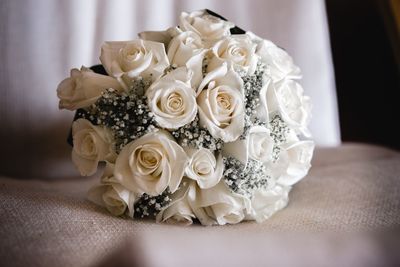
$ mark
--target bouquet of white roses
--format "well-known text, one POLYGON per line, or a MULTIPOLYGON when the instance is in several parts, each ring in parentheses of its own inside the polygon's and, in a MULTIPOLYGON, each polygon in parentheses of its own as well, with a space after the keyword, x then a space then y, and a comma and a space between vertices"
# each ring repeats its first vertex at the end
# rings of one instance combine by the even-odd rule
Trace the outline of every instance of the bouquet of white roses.
POLYGON ((290 188, 308 173, 314 147, 307 127, 310 117, 310 98, 303 95, 303 88, 295 81, 301 78, 300 70, 285 51, 274 44, 251 33, 242 30, 211 11, 203 10, 190 13, 181 13, 179 26, 160 32, 141 32, 138 40, 103 43, 100 58, 103 68, 96 66, 97 73, 86 67, 71 70, 71 76, 60 83, 57 90, 60 108, 76 110, 76 116, 72 126, 72 160, 82 175, 91 175, 95 173, 100 162, 106 162, 100 183, 89 191, 89 200, 107 208, 115 216, 125 215, 135 218, 153 218, 158 222, 191 224, 197 218, 202 225, 225 224, 235 224, 243 220, 254 220, 262 222, 287 204, 290 188))

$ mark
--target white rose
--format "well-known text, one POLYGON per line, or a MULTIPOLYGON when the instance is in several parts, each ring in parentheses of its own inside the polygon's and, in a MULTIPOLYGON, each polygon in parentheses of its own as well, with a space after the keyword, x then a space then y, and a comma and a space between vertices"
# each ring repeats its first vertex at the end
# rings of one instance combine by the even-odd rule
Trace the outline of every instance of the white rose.
POLYGON ((308 136, 307 126, 311 117, 311 101, 309 97, 304 95, 304 91, 300 84, 292 80, 285 79, 280 82, 276 83, 269 81, 260 91, 260 98, 261 108, 268 113, 279 112, 283 120, 290 126, 301 131, 308 136))
POLYGON ((271 217, 273 214, 282 209, 287 205, 288 201, 288 194, 290 190, 290 187, 286 187, 279 185, 277 185, 271 189, 260 189, 255 192, 251 200, 250 207, 246 216, 246 219, 251 220, 255 220, 260 223, 271 217))
POLYGON ((265 127, 261 126, 255 126, 250 129, 248 140, 248 145, 249 157, 252 159, 263 162, 268 162, 272 160, 274 142, 270 134, 270 130, 265 127))
POLYGON ((112 214, 116 216, 120 216, 124 214, 127 209, 129 210, 129 216, 133 218, 133 212, 134 194, 122 186, 118 184, 110 184, 108 185, 99 185, 94 187, 89 190, 88 195, 88 199, 99 206, 106 207, 108 211, 112 214))
POLYGON ((118 180, 115 179, 114 175, 115 163, 114 163, 107 161, 106 162, 106 163, 103 174, 100 179, 102 184, 112 184, 119 183, 118 180))
POLYGON ((168 47, 169 43, 173 37, 174 37, 183 31, 178 28, 180 27, 171 27, 166 30, 162 31, 145 31, 141 32, 138 34, 140 39, 162 43, 167 47, 168 47))
POLYGON ((114 164, 107 163, 104 173, 101 179, 102 184, 94 187, 89 190, 88 195, 88 199, 96 204, 101 206, 106 207, 109 212, 116 216, 119 216, 125 213, 126 210, 128 210, 128 215, 133 218, 134 212, 134 205, 135 197, 133 193, 125 188, 117 182, 113 175, 114 164))
POLYGON ((148 106, 154 115, 155 119, 159 126, 168 129, 176 129, 193 121, 196 116, 197 112, 196 95, 190 84, 191 72, 185 68, 181 67, 169 73, 152 84, 146 92, 146 95, 148 99, 148 106))
POLYGON ((72 160, 82 175, 86 176, 94 174, 96 172, 99 161, 114 161, 116 157, 113 147, 114 146, 113 137, 111 131, 104 127, 92 125, 87 119, 77 119, 72 125, 73 146, 72 155, 72 160))
POLYGON ((177 201, 175 202, 161 213, 158 213, 161 215, 159 219, 156 219, 157 222, 165 222, 169 224, 175 224, 187 226, 192 224, 193 223, 193 219, 195 219, 195 216, 186 198, 184 198, 177 201))
POLYGON ((169 66, 169 62, 165 50, 164 44, 156 42, 138 39, 137 40, 122 42, 106 42, 102 47, 100 59, 104 67, 109 75, 116 78, 127 88, 129 87, 130 81, 133 78, 140 76, 144 78, 151 78, 153 81, 159 78, 163 73, 165 69, 169 66))
POLYGON ((164 222, 171 224, 177 224, 186 226, 192 224, 195 216, 189 204, 187 197, 188 192, 188 188, 189 182, 182 182, 181 187, 176 193, 171 196, 172 200, 169 205, 159 212, 156 217, 157 223, 164 222))
POLYGON ((274 142, 270 134, 270 130, 263 126, 253 126, 249 131, 245 139, 239 139, 234 142, 226 143, 223 148, 223 152, 225 155, 232 156, 243 162, 245 164, 247 163, 249 158, 255 160, 266 163, 272 161, 274 142))
POLYGON ((302 75, 299 67, 295 65, 292 58, 286 51, 279 47, 269 40, 265 40, 257 36, 250 32, 245 33, 257 44, 257 48, 256 52, 260 57, 262 62, 264 62, 267 66, 267 75, 271 77, 275 83, 285 78, 292 79, 300 79, 302 75))
POLYGON ((313 141, 299 141, 297 142, 291 143, 283 145, 279 158, 275 165, 277 169, 274 173, 278 173, 276 183, 286 186, 290 186, 296 183, 304 177, 306 176, 311 166, 311 161, 315 145, 313 141))
POLYGON ((180 22, 179 27, 184 31, 190 31, 194 32, 199 35, 202 39, 207 40, 214 40, 219 39, 225 36, 230 35, 230 29, 234 27, 233 22, 225 21, 209 14, 204 10, 200 10, 189 13, 182 12, 180 18, 180 22))
POLYGON ((199 187, 203 189, 211 188, 212 187, 219 183, 223 175, 224 166, 222 156, 221 154, 218 154, 217 158, 215 157, 214 152, 204 148, 197 149, 193 149, 189 148, 186 151, 190 158, 188 166, 186 168, 186 176, 191 179, 196 181, 199 187))
POLYGON ((244 126, 244 111, 243 88, 243 82, 236 72, 227 68, 226 64, 225 64, 207 74, 200 85, 198 91, 197 103, 199 107, 199 113, 200 123, 202 126, 207 128, 213 137, 222 139, 225 142, 230 142, 234 141, 242 134, 244 126))
POLYGON ((115 167, 114 176, 121 184, 130 190, 138 194, 146 193, 152 196, 159 195, 169 187, 171 192, 175 192, 181 182, 188 159, 186 154, 182 148, 175 142, 170 134, 164 131, 157 131, 145 135, 140 138, 129 143, 124 147, 118 156, 115 167))
POLYGON ((208 50, 204 48, 201 38, 196 33, 189 31, 183 32, 175 36, 171 41, 168 46, 168 50, 167 54, 171 65, 175 65, 179 67, 185 66, 193 72, 192 83, 193 87, 197 87, 201 81, 203 77, 202 69, 203 65, 202 65, 205 54, 208 50))
POLYGON ((167 55, 171 65, 184 66, 186 65, 186 62, 194 56, 204 51, 204 47, 200 36, 193 32, 189 31, 185 32, 182 32, 175 36, 170 42, 168 46, 168 50, 167 55))
POLYGON ((204 225, 212 225, 216 223, 220 225, 231 224, 235 224, 241 222, 245 216, 245 207, 244 198, 238 195, 231 193, 222 180, 220 183, 213 187, 208 189, 200 189, 195 182, 192 182, 189 188, 188 199, 194 213, 199 220, 204 225))
POLYGON ((90 106, 91 104, 95 103, 105 89, 113 88, 119 91, 122 90, 121 86, 117 80, 111 77, 94 73, 93 71, 83 66, 81 70, 75 69, 71 69, 70 77, 63 80, 58 86, 57 91, 57 95, 60 100, 59 103, 59 108, 62 109, 74 110, 90 106))
POLYGON ((228 62, 228 66, 232 66, 236 71, 240 71, 244 72, 249 75, 253 74, 256 69, 258 59, 258 55, 255 54, 256 44, 253 43, 248 35, 236 35, 232 36, 229 36, 217 42, 212 48, 213 56, 209 62, 207 69, 208 72, 213 70, 218 67, 224 62, 228 62))

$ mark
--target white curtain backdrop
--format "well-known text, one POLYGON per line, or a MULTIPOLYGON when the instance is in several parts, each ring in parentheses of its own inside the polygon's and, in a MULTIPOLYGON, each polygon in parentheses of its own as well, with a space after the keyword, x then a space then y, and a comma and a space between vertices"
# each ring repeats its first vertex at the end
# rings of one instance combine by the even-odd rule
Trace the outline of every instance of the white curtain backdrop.
POLYGON ((64 168, 54 162, 70 153, 64 141, 73 116, 72 112, 58 110, 56 92, 57 84, 68 75, 70 68, 97 64, 101 43, 106 40, 127 40, 136 38, 138 32, 146 30, 162 30, 177 23, 180 12, 208 8, 235 22, 239 27, 271 40, 288 51, 302 70, 303 76, 302 84, 307 94, 312 97, 314 109, 311 130, 318 145, 337 145, 340 141, 335 87, 324 0, 206 0, 149 0, 143 1, 123 0, 103 1, 87 0, 1 0, 0 5, 0 57, 2 61, 0 65, 0 146, 4 150, 0 157, 1 167, 0 172, 4 170, 9 173, 18 173, 21 169, 14 166, 23 157, 31 172, 40 175, 44 165, 51 175, 56 175, 64 168))

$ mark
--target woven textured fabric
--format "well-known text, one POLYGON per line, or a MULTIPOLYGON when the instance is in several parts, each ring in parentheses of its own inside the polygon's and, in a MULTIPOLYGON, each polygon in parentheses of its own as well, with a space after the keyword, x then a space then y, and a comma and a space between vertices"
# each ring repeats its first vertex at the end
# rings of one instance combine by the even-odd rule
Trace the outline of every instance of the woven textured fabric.
MULTIPOLYGON (((336 148, 316 149, 311 172, 291 190, 289 206, 262 224, 249 222, 231 226, 205 227, 194 225, 190 227, 180 227, 168 225, 158 225, 150 221, 122 219, 111 216, 107 211, 87 201, 85 197, 86 191, 99 178, 72 178, 60 181, 16 180, 0 177, 0 266, 97 266, 117 248, 124 247, 130 252, 125 254, 132 264, 140 256, 148 265, 161 266, 177 266, 181 264, 193 266, 213 265, 223 258, 226 266, 244 266, 242 259, 253 266, 264 265, 272 260, 271 253, 282 247, 280 253, 288 258, 287 250, 271 239, 259 238, 267 234, 322 233, 340 233, 345 234, 365 232, 372 233, 400 227, 400 153, 384 148, 366 145, 349 144, 336 148), (196 251, 198 265, 188 262, 187 255, 196 251), (250 247, 252 252, 259 251, 254 255, 250 256, 250 247), (230 242, 230 238, 234 238, 235 242, 230 242), (204 243, 209 245, 200 247, 204 243)), ((359 239, 354 245, 369 244, 371 250, 375 246, 374 239, 359 239)), ((376 262, 369 260, 367 264, 361 261, 351 266, 374 266, 376 262)), ((303 253, 307 253, 307 247, 301 246, 303 253)), ((318 244, 309 248, 321 248, 318 244)), ((124 259, 117 254, 116 260, 124 259)))

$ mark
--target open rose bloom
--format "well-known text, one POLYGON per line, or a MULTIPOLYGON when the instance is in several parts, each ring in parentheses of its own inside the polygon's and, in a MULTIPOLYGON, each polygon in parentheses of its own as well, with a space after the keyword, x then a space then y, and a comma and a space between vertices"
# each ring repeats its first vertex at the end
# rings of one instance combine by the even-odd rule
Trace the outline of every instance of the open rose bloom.
POLYGON ((73 69, 70 77, 61 82, 57 90, 60 108, 76 111, 76 118, 72 125, 72 160, 83 176, 95 174, 101 164, 103 174, 98 184, 90 190, 88 196, 91 201, 106 208, 113 215, 134 218, 151 218, 158 222, 173 223, 186 225, 198 222, 204 225, 236 224, 244 220, 262 222, 287 205, 290 188, 308 174, 314 146, 308 127, 310 119, 311 103, 300 84, 301 72, 286 51, 269 41, 235 27, 233 23, 212 15, 204 10, 181 14, 179 25, 160 32, 152 31, 142 32, 139 39, 129 41, 105 42, 101 50, 100 60, 104 69, 103 73, 96 73, 87 68, 73 69))

